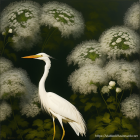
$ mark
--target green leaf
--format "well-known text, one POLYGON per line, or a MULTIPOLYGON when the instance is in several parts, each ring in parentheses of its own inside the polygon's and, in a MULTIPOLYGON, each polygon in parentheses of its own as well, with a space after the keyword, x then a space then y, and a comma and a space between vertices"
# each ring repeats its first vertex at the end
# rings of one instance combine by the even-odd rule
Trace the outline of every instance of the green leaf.
POLYGON ((79 100, 83 103, 84 103, 90 98, 85 98, 83 99, 79 100))
POLYGON ((97 102, 93 104, 95 105, 93 106, 97 106, 95 107, 100 108, 102 104, 100 103, 102 102, 97 102))
POLYGON ((2 125, 1 127, 1 131, 5 132, 6 134, 7 136, 7 134, 12 135, 12 132, 10 128, 5 125, 2 125))
POLYGON ((119 117, 115 117, 114 121, 112 123, 119 125, 121 125, 121 122, 119 117))
POLYGON ((44 122, 52 122, 52 119, 45 119, 44 122))
POLYGON ((115 97, 113 96, 111 96, 105 101, 110 102, 114 102, 115 101, 115 97))
POLYGON ((23 130, 23 134, 29 133, 32 129, 30 128, 23 130))
POLYGON ((103 117, 101 116, 97 116, 96 119, 96 123, 97 123, 101 122, 103 117))
POLYGON ((93 103, 88 103, 90 102, 86 103, 86 105, 84 110, 87 111, 93 106, 93 103))
POLYGON ((32 126, 36 126, 41 127, 43 126, 43 121, 39 119, 38 119, 34 121, 32 126))
POLYGON ((13 42, 12 38, 10 37, 8 37, 8 42, 13 42))
POLYGON ((80 100, 81 98, 85 98, 85 95, 79 95, 80 100))
POLYGON ((110 124, 106 127, 105 126, 106 134, 110 135, 108 134, 113 134, 116 129, 117 131, 118 127, 116 125, 110 124))
POLYGON ((15 120, 19 126, 23 127, 27 127, 29 123, 26 121, 25 122, 23 118, 20 117, 22 116, 16 115, 15 116, 15 120))
POLYGON ((17 128, 16 122, 13 120, 9 123, 8 127, 12 129, 12 130, 16 130, 17 128))
POLYGON ((43 138, 44 137, 46 133, 43 131, 38 131, 37 136, 41 138, 43 138))
POLYGON ((2 138, 6 138, 6 132, 5 132, 1 130, 0 137, 2 138))
POLYGON ((105 113, 102 119, 103 122, 106 123, 110 123, 111 119, 110 121, 110 114, 109 113, 105 113))
POLYGON ((87 125, 89 133, 93 133, 91 132, 95 131, 96 128, 95 127, 96 121, 93 119, 89 119, 87 125))
POLYGON ((79 95, 76 94, 72 94, 74 95, 71 95, 70 99, 72 99, 74 101, 77 97, 79 95))
POLYGON ((129 120, 127 118, 123 118, 122 121, 122 126, 123 128, 127 128, 129 130, 133 130, 133 128, 132 124, 130 124, 129 120))
POLYGON ((51 129, 52 127, 52 122, 48 122, 44 124, 44 128, 47 129, 51 129))
POLYGON ((112 103, 108 105, 107 106, 108 109, 116 110, 116 106, 112 103))
POLYGON ((37 130, 33 130, 29 132, 30 133, 26 135, 25 139, 32 139, 30 140, 34 139, 34 136, 35 138, 38 134, 38 131, 37 130))

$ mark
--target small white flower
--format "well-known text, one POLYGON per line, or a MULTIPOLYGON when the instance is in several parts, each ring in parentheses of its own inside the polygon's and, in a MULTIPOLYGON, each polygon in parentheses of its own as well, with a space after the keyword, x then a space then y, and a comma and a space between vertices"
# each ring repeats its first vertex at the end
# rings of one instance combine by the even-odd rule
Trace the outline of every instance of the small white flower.
POLYGON ((116 89, 116 93, 120 93, 122 90, 122 89, 117 87, 116 89))
POLYGON ((108 86, 103 86, 103 89, 102 87, 101 91, 103 94, 107 93, 108 94, 110 90, 109 90, 108 86))
POLYGON ((7 33, 3 32, 2 31, 2 35, 5 35, 7 33))
POLYGON ((122 40, 123 39, 119 38, 116 40, 116 43, 120 43, 122 40))
POLYGON ((115 45, 117 43, 113 42, 112 45, 115 45))
POLYGON ((110 86, 107 87, 110 89, 112 89, 112 87, 110 86))
POLYGON ((12 29, 8 29, 10 30, 7 32, 12 33, 12 29))
POLYGON ((116 81, 110 81, 109 84, 111 87, 114 87, 116 83, 114 82, 116 81))

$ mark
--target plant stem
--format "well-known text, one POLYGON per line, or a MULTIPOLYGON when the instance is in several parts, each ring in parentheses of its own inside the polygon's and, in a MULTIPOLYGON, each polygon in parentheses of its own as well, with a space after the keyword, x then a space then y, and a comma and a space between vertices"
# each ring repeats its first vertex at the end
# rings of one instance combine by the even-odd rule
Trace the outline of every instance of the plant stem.
MULTIPOLYGON (((19 128, 17 122, 16 122, 13 109, 12 110, 13 117, 19 131, 19 128)), ((12 106, 12 101, 10 96, 11 108, 12 106)), ((22 140, 23 140, 21 133, 20 132, 20 136, 22 140)))
MULTIPOLYGON (((100 85, 99 87, 99 91, 106 105, 107 106, 108 106, 101 92, 100 85)), ((109 111, 112 118, 114 119, 114 117, 113 117, 111 112, 109 108, 107 108, 109 111)))
MULTIPOLYGON (((106 105, 107 106, 108 106, 101 92, 100 92, 103 99, 106 105)), ((112 118, 114 119, 114 117, 113 117, 111 112, 109 108, 107 108, 109 111, 112 118)))
POLYGON ((124 91, 123 90, 122 95, 118 104, 117 108, 115 112, 116 113, 119 106, 122 98, 123 96, 124 91))
POLYGON ((47 44, 50 38, 53 34, 55 32, 56 28, 55 28, 48 38, 48 40, 46 37, 47 41, 45 40, 47 42, 44 42, 43 46, 41 51, 43 51, 45 47, 45 44, 47 44))

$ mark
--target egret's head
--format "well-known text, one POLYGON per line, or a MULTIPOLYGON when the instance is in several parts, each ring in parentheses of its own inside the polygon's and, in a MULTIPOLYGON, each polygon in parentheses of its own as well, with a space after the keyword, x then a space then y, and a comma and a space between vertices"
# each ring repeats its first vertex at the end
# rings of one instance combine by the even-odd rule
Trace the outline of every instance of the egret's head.
POLYGON ((45 61, 49 59, 49 58, 53 58, 52 57, 44 53, 37 53, 39 54, 29 56, 21 57, 24 58, 32 58, 41 60, 45 61))

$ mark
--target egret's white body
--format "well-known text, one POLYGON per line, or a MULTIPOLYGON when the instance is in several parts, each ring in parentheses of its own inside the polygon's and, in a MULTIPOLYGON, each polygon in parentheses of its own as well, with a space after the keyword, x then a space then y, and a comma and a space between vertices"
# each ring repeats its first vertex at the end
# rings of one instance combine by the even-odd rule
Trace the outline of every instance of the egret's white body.
MULTIPOLYGON (((54 129, 54 135, 55 137, 55 118, 57 118, 61 125, 63 130, 63 135, 61 139, 62 140, 65 134, 65 132, 63 126, 63 122, 68 122, 78 136, 79 136, 80 133, 82 136, 86 134, 86 125, 84 120, 82 116, 78 110, 76 109, 77 108, 65 99, 54 93, 50 92, 46 92, 45 87, 45 81, 48 75, 51 64, 49 57, 51 57, 50 56, 44 53, 39 53, 39 54, 31 56, 23 57, 24 58, 33 58, 37 59, 42 60, 46 63, 44 73, 39 83, 39 95, 41 102, 41 104, 45 110, 46 111, 51 115, 53 119, 54 129)), ((54 139, 54 137, 52 138, 54 139)))

